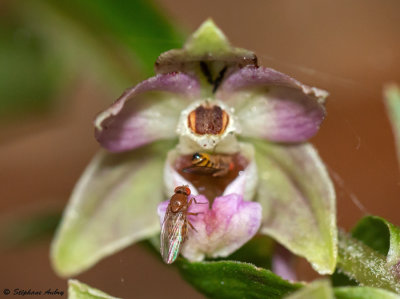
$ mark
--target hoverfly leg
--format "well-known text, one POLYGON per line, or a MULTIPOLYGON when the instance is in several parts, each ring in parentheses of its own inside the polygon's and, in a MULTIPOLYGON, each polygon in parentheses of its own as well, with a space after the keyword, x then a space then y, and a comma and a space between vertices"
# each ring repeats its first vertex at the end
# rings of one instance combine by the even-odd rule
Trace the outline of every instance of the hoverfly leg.
POLYGON ((208 202, 197 202, 195 198, 193 197, 192 197, 189 202, 188 205, 189 208, 193 201, 194 201, 195 204, 208 204, 208 202))
MULTIPOLYGON (((193 197, 189 200, 188 205, 188 209, 193 202, 196 204, 208 204, 208 202, 197 202, 195 198, 193 197)), ((187 212, 188 217, 189 215, 192 216, 196 216, 200 214, 205 214, 202 212, 197 212, 195 213, 191 212, 187 212)), ((196 229, 189 220, 187 221, 190 227, 196 232, 199 232, 196 229)))
POLYGON ((189 215, 196 216, 200 214, 205 214, 202 212, 198 212, 194 213, 188 212, 187 215, 189 215))
MULTIPOLYGON (((187 215, 194 216, 196 216, 200 214, 205 214, 202 212, 198 212, 194 213, 188 212, 187 215)), ((196 232, 198 232, 189 220, 187 221, 190 227, 196 232)))
POLYGON ((190 221, 188 221, 189 226, 196 232, 198 232, 194 226, 192 225, 190 221))
POLYGON ((196 204, 208 204, 208 202, 199 202, 195 201, 196 204))

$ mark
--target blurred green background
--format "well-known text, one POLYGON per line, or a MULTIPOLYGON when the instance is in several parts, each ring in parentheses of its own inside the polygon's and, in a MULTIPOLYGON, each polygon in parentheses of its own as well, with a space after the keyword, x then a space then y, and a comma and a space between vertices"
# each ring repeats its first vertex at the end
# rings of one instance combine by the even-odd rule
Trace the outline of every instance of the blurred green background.
MULTIPOLYGON (((332 93, 327 102, 328 116, 319 133, 313 140, 330 171, 337 188, 339 225, 350 229, 363 214, 370 213, 382 216, 399 226, 400 183, 393 138, 382 100, 382 87, 389 82, 400 82, 400 4, 397 0, 279 1, 251 0, 247 1, 175 0, 139 1, 61 1, 31 0, 21 1, 3 0, 0 4, 0 201, 1 261, 0 288, 66 289, 66 281, 56 277, 49 266, 48 247, 53 229, 74 185, 87 163, 99 147, 93 137, 92 121, 95 115, 111 103, 127 88, 153 74, 153 64, 158 54, 168 49, 182 46, 185 36, 211 16, 235 45, 255 51, 261 64, 282 71, 310 85, 326 89, 332 93)), ((203 298, 181 280, 174 270, 160 263, 139 246, 134 246, 104 261, 78 278, 113 295, 128 298, 203 298)), ((299 270, 304 280, 316 276, 304 261, 299 261, 299 270)))

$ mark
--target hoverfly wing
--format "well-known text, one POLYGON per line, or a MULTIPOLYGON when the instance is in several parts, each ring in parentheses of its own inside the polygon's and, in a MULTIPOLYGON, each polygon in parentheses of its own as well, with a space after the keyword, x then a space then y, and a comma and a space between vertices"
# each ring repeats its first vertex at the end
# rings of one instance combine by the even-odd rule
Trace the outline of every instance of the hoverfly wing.
POLYGON ((192 174, 201 175, 211 175, 218 171, 218 169, 210 167, 200 166, 189 166, 191 167, 184 168, 183 171, 184 172, 192 174))
POLYGON ((187 227, 186 216, 182 213, 172 213, 167 211, 162 227, 161 232, 161 254, 163 259, 165 263, 170 264, 174 262, 178 256, 182 245, 186 237, 187 227))

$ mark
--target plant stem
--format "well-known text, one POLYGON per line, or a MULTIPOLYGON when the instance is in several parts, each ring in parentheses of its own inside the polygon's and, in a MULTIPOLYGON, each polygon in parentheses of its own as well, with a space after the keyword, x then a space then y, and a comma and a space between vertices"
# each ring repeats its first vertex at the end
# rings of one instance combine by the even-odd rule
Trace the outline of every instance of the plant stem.
POLYGON ((399 293, 400 293, 400 283, 396 276, 392 273, 390 269, 386 264, 386 258, 363 243, 343 231, 339 231, 339 240, 338 255, 339 253, 337 268, 340 271, 359 282, 361 285, 381 288, 399 293))

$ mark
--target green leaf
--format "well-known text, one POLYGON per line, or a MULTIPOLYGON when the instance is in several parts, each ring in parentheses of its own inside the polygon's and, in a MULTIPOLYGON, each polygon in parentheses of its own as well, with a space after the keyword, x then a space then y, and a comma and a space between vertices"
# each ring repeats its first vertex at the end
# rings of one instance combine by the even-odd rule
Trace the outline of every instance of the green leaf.
POLYGON ((54 232, 61 218, 61 212, 58 210, 51 210, 53 211, 40 212, 36 214, 26 215, 14 217, 11 220, 10 217, 2 217, 0 228, 0 249, 11 249, 20 246, 24 246, 41 239, 45 237, 50 237, 54 232))
POLYGON ((399 299, 400 296, 388 291, 381 289, 370 287, 339 287, 334 289, 335 298, 340 299, 399 299))
POLYGON ((360 240, 367 245, 381 254, 386 256, 388 266, 392 267, 400 263, 400 227, 394 225, 381 217, 373 216, 366 216, 358 222, 352 231, 352 236, 357 239, 360 240))
POLYGON ((332 274, 331 279, 332 285, 336 287, 343 286, 358 286, 358 285, 357 281, 351 278, 345 274, 340 271, 341 270, 336 269, 334 273, 332 274))
POLYGON ((354 238, 342 231, 339 232, 338 270, 356 281, 360 284, 367 286, 376 287, 400 293, 400 283, 399 278, 396 274, 396 268, 392 267, 388 267, 385 256, 372 249, 361 241, 354 238))
POLYGON ((257 140, 251 140, 256 149, 256 158, 259 175, 259 185, 257 200, 263 205, 263 221, 261 232, 272 237, 295 254, 305 257, 320 274, 330 274, 335 270, 337 254, 337 237, 335 195, 333 185, 323 164, 314 148, 310 144, 292 145, 280 145, 257 140))
POLYGON ((257 235, 239 249, 225 259, 226 260, 238 261, 243 262, 250 263, 258 267, 261 267, 267 269, 271 269, 272 257, 274 253, 275 246, 275 242, 270 238, 266 236, 262 235, 257 235))
POLYGON ((288 296, 284 298, 286 299, 334 299, 333 291, 328 280, 317 280, 307 285, 301 289, 290 295, 288 296))
POLYGON ((77 280, 68 280, 68 298, 71 299, 119 299, 116 297, 114 297, 107 294, 97 289, 91 287, 85 284, 80 282, 77 280))
POLYGON ((384 98, 387 110, 388 115, 391 123, 396 142, 398 163, 400 163, 400 88, 396 85, 388 85, 384 90, 384 98))
MULTIPOLYGON (((95 2, 87 1, 71 0, 51 1, 45 0, 40 3, 33 1, 29 3, 38 15, 37 17, 31 17, 29 21, 37 20, 39 26, 33 26, 48 34, 50 38, 62 43, 79 42, 74 46, 70 45, 66 48, 73 50, 76 58, 87 58, 86 63, 93 62, 91 54, 96 56, 100 54, 106 61, 102 62, 115 64, 121 71, 130 76, 133 70, 128 68, 137 67, 147 75, 152 75, 154 63, 159 54, 173 47, 181 45, 184 41, 183 34, 173 26, 152 1, 141 0, 137 1, 124 1, 118 0, 114 1, 100 0, 95 2), (67 35, 64 39, 54 36, 54 31, 59 29, 67 35), (42 27, 46 24, 58 26, 52 29, 42 27), (80 46, 77 52, 76 46, 80 46)), ((102 63, 96 59, 95 63, 102 63)), ((109 74, 110 79, 112 74, 109 74)))
POLYGON ((240 298, 252 299, 255 298, 279 298, 300 288, 303 285, 299 283, 291 283, 285 280, 268 270, 256 267, 250 264, 231 261, 205 262, 197 262, 191 263, 179 258, 177 262, 180 271, 183 277, 198 290, 210 298, 216 298, 220 299, 227 298, 231 299, 240 298))
POLYGON ((0 117, 12 117, 19 114, 23 114, 45 112, 50 106, 52 102, 52 96, 57 90, 60 84, 60 69, 61 65, 56 57, 50 55, 51 51, 48 46, 45 39, 33 29, 25 25, 21 22, 13 9, 14 3, 10 3, 6 6, 6 12, 1 15, 0 23, 0 117))
POLYGON ((54 268, 61 276, 69 276, 77 274, 90 267, 103 258, 135 242, 151 236, 160 230, 159 220, 156 212, 158 203, 165 199, 163 193, 163 169, 166 151, 174 146, 174 142, 168 141, 163 141, 125 153, 113 154, 102 151, 95 156, 83 174, 76 186, 66 209, 60 226, 52 245, 51 257, 54 268))
POLYGON ((183 34, 174 28, 171 23, 161 12, 153 2, 145 0, 128 1, 114 0, 116 1, 101 0, 95 1, 63 0, 61 1, 46 1, 47 4, 72 20, 83 30, 91 33, 96 37, 103 47, 110 47, 115 54, 119 54, 120 56, 133 54, 132 58, 146 75, 151 75, 153 72, 153 65, 159 54, 175 46, 180 46, 183 42, 183 34))
MULTIPOLYGON (((267 269, 271 269, 272 257, 273 256, 276 243, 274 240, 264 235, 256 235, 256 236, 236 251, 227 257, 223 258, 208 259, 208 261, 226 261, 226 260, 242 262, 252 264, 258 267, 267 269)), ((160 247, 160 236, 156 235, 149 239, 141 242, 139 244, 146 248, 150 252, 162 261, 159 249, 160 247)))
POLYGON ((43 111, 51 106, 55 98, 55 93, 59 92, 79 76, 83 77, 90 76, 115 93, 130 86, 142 75, 152 76, 154 63, 160 53, 183 43, 183 34, 177 30, 152 1, 141 0, 137 1, 105 0, 94 1, 64 0, 57 1, 45 0, 28 0, 23 2, 11 1, 5 7, 0 22, 0 101, 0 116, 43 111))
MULTIPOLYGON (((342 277, 346 276, 366 285, 383 287, 390 290, 394 290, 400 293, 400 228, 377 216, 366 216, 358 222, 352 231, 352 238, 343 233, 341 239, 339 255, 341 259, 338 264, 339 271, 343 271, 342 277), (359 239, 362 243, 356 241, 359 239)), ((334 276, 335 285, 340 284, 338 280, 338 276, 334 276)))
POLYGON ((341 299, 399 299, 399 296, 391 292, 384 290, 376 288, 370 287, 346 287, 332 288, 330 284, 329 280, 317 280, 307 285, 301 289, 290 295, 284 298, 289 299, 334 299, 332 298, 341 299))

